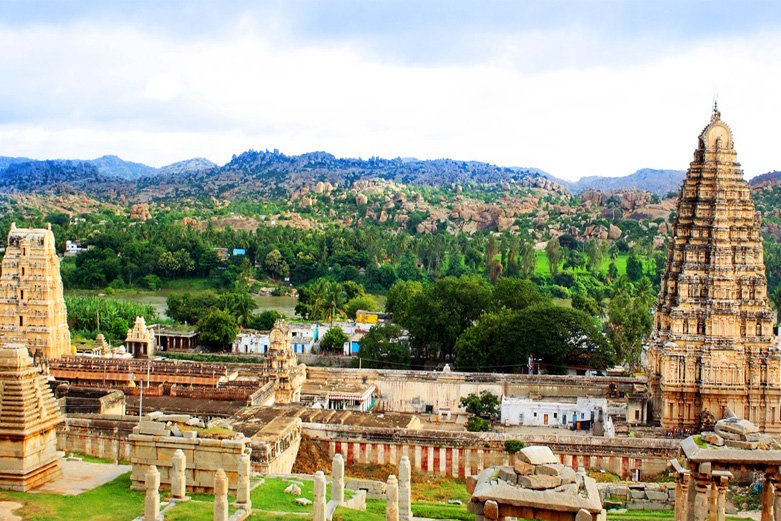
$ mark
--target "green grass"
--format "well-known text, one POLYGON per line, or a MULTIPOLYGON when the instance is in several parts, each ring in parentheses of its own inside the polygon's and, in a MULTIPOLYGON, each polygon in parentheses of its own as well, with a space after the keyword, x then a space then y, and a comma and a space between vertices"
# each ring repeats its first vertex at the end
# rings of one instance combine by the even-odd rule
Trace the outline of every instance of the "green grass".
POLYGON ((26 521, 49 521, 53 520, 86 521, 127 521, 143 513, 144 493, 130 490, 130 473, 127 473, 102 486, 77 496, 64 496, 49 494, 35 494, 16 492, 0 492, 0 500, 20 502, 25 506, 14 512, 26 521))
MULTIPOLYGON (((602 273, 607 273, 611 262, 615 263, 617 270, 620 275, 626 274, 626 267, 629 254, 619 254, 615 260, 611 260, 610 258, 605 258, 602 263, 600 269, 602 273)), ((536 251, 535 271, 535 275, 542 276, 551 276, 549 262, 545 251, 536 251)), ((588 273, 588 270, 584 269, 579 269, 574 271, 577 273, 588 273)), ((648 270, 648 263, 644 261, 644 265, 648 270)))
MULTIPOLYGON (((622 513, 617 513, 609 511, 607 513, 608 521, 666 521, 674 519, 674 511, 670 509, 668 510, 628 510, 622 513)), ((726 516, 726 521, 745 521, 746 518, 742 518, 730 515, 726 516)))

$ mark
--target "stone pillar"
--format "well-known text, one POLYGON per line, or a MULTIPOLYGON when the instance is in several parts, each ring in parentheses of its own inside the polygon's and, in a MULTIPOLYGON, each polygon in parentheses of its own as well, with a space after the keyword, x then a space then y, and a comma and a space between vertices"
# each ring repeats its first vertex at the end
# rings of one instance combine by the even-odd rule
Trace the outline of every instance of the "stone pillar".
POLYGON ((411 465, 408 457, 403 456, 400 462, 399 467, 398 492, 399 500, 398 499, 399 521, 412 521, 411 500, 411 465))
POLYGON ((774 504, 775 496, 770 474, 766 473, 765 476, 765 480, 762 489, 762 502, 761 521, 773 521, 774 517, 774 504))
POLYGON ((687 521, 688 517, 689 473, 681 473, 676 475, 675 508, 675 521, 687 521))
POLYGON ((334 456, 332 463, 332 500, 338 503, 344 503, 344 488, 345 484, 344 477, 344 461, 340 453, 334 456))
POLYGON ((158 521, 160 518, 160 497, 159 493, 160 479, 160 475, 158 470, 155 465, 150 465, 145 475, 145 486, 146 490, 144 516, 142 521, 158 521))
MULTIPOLYGON (((716 521, 725 521, 726 511, 726 493, 729 477, 721 476, 716 484, 715 481, 713 486, 718 488, 716 509, 717 509, 716 521)), ((777 493, 775 499, 777 505, 779 501, 779 497, 777 493)))
POLYGON ((317 471, 314 476, 314 488, 313 521, 326 521, 326 482, 324 473, 321 471, 317 471))
POLYGON ((386 496, 387 500, 386 505, 386 521, 400 521, 399 510, 399 491, 397 479, 395 475, 389 475, 386 486, 386 496))
POLYGON ((186 463, 185 453, 180 449, 176 449, 172 458, 171 485, 171 491, 172 499, 177 500, 183 500, 186 496, 186 479, 185 475, 186 463))
POLYGON ((774 521, 781 521, 781 483, 778 481, 781 476, 775 475, 774 484, 775 488, 774 493, 774 521))
POLYGON ((223 469, 218 469, 215 475, 214 482, 214 502, 213 521, 228 521, 228 479, 223 469))
POLYGON ((708 518, 709 505, 708 496, 708 483, 703 476, 698 475, 695 479, 695 489, 693 509, 692 511, 693 515, 693 521, 706 521, 708 518))
POLYGON ((251 510, 250 483, 250 455, 244 452, 239 459, 238 469, 237 488, 236 503, 241 506, 248 512, 251 510))

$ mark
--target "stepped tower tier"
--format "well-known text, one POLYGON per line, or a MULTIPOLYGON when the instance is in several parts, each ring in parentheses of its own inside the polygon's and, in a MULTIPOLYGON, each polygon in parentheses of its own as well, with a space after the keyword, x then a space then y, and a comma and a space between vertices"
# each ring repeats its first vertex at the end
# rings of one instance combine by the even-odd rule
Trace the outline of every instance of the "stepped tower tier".
POLYGON ((57 452, 56 428, 64 419, 46 380, 34 365, 26 346, 18 344, 0 345, 0 488, 23 491, 37 487, 60 476, 61 472, 57 452))
POLYGON ((2 261, 0 280, 0 342, 24 343, 36 357, 41 356, 51 359, 71 355, 72 351, 58 257, 55 248, 55 240, 50 226, 44 229, 18 228, 12 223, 8 238, 6 251, 2 261))
POLYGON ((738 163, 731 130, 714 104, 712 119, 699 136, 697 148, 680 191, 648 354, 648 369, 654 414, 666 428, 696 428, 720 418, 727 407, 769 432, 781 432, 781 355, 774 345, 773 316, 767 302, 767 284, 760 233, 761 219, 751 199, 751 193, 738 163))

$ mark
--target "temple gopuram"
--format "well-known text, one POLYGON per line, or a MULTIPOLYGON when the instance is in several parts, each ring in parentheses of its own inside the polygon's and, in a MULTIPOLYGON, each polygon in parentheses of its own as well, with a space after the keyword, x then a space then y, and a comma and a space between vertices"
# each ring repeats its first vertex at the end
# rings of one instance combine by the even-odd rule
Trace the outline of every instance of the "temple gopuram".
POLYGON ((72 351, 60 271, 60 264, 55 248, 55 239, 50 227, 45 229, 17 228, 13 222, 8 237, 6 252, 2 261, 2 275, 0 279, 0 342, 22 343, 28 346, 32 355, 53 359, 71 355, 72 351))
POLYGON ((700 134, 697 148, 680 191, 648 354, 649 382, 654 414, 665 428, 693 428, 708 427, 729 409, 754 423, 764 432, 781 433, 781 382, 779 378, 781 355, 774 345, 773 316, 767 302, 767 284, 760 233, 761 219, 751 199, 751 194, 737 159, 731 130, 721 119, 719 109, 714 105, 711 121, 700 134))

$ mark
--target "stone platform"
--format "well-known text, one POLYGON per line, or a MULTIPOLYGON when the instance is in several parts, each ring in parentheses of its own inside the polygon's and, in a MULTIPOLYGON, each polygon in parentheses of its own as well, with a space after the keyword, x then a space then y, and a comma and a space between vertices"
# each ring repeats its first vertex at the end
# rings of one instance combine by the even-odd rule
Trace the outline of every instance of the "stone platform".
POLYGON ((62 476, 31 491, 33 493, 41 493, 74 496, 98 487, 113 480, 122 475, 131 471, 131 465, 118 465, 70 460, 61 460, 60 464, 62 471, 62 476))

